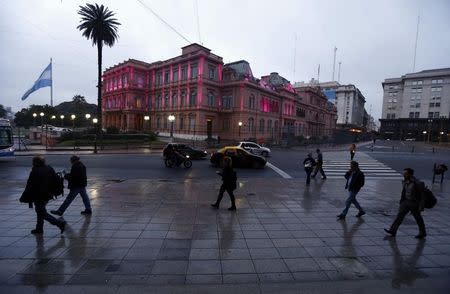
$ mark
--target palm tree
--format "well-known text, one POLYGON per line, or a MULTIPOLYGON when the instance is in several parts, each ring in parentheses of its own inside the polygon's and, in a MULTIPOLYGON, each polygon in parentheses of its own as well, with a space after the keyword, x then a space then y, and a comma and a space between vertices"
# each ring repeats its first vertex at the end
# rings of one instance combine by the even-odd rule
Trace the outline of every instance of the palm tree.
POLYGON ((97 46, 98 54, 98 101, 97 110, 98 126, 97 133, 99 133, 102 128, 102 102, 101 91, 102 87, 101 83, 102 69, 102 52, 103 44, 112 47, 119 37, 117 31, 120 24, 114 17, 115 14, 103 5, 99 6, 98 4, 86 4, 86 6, 80 6, 78 13, 81 17, 80 23, 77 27, 82 33, 83 36, 92 40, 92 45, 97 46))

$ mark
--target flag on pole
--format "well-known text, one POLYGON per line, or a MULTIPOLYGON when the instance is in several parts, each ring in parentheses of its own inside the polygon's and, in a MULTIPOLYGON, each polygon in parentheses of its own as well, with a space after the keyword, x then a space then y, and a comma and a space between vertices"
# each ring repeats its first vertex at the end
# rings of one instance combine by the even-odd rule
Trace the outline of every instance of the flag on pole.
POLYGON ((50 86, 51 88, 52 84, 52 64, 50 61, 50 63, 44 70, 31 88, 23 95, 21 99, 22 101, 26 99, 30 94, 39 89, 45 87, 50 86))

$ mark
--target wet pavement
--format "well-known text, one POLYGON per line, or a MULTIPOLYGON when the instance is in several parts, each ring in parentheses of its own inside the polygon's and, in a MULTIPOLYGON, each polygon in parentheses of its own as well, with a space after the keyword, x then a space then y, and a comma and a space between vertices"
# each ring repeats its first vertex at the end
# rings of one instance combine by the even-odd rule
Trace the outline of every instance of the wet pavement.
MULTIPOLYGON (((236 193, 238 211, 228 212, 229 200, 225 195, 220 211, 212 210, 209 205, 214 201, 220 184, 219 179, 187 179, 183 180, 133 179, 110 181, 100 177, 89 180, 88 190, 93 208, 93 215, 88 218, 79 214, 83 208, 81 199, 77 198, 63 216, 68 224, 65 234, 60 235, 59 230, 46 223, 42 237, 29 234, 35 223, 35 212, 17 201, 26 183, 21 179, 3 180, 0 185, 0 289, 2 293, 104 292, 109 293, 126 292, 209 293, 213 292, 260 293, 309 291, 317 293, 352 292, 404 291, 419 293, 433 289, 437 292, 448 293, 450 289, 450 231, 449 196, 450 184, 434 185, 433 190, 438 199, 438 206, 423 213, 428 233, 426 240, 416 240, 417 227, 411 215, 407 216, 396 237, 386 239, 382 228, 388 228, 397 210, 401 186, 398 180, 368 180, 357 198, 368 214, 359 219, 353 216, 358 212, 352 207, 345 221, 336 221, 336 216, 342 209, 346 198, 345 181, 338 179, 314 180, 308 188, 302 179, 241 178, 236 193)), ((63 199, 49 202, 48 210, 57 208, 63 199)))

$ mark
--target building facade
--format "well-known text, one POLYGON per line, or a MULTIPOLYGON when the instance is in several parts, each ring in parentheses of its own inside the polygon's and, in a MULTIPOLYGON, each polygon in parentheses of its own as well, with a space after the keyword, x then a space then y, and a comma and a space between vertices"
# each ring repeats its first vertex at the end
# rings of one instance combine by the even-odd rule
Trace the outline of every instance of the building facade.
POLYGON ((243 60, 224 65, 222 58, 212 53, 209 49, 197 44, 192 44, 182 48, 182 54, 169 60, 149 63, 131 59, 107 69, 103 75, 103 99, 102 106, 104 127, 114 126, 123 131, 143 131, 150 130, 165 136, 173 135, 178 138, 200 140, 218 137, 231 140, 250 139, 261 141, 280 141, 283 137, 302 135, 310 137, 312 133, 325 134, 325 128, 329 133, 333 127, 333 109, 321 108, 305 103, 289 82, 276 72, 258 79, 254 77, 249 63, 243 60), (310 121, 316 119, 314 112, 320 113, 319 117, 328 118, 327 123, 322 123, 316 128, 309 128, 310 121), (173 116, 175 120, 169 121, 168 116, 173 116), (304 109, 305 113, 300 112, 296 109, 304 109))
POLYGON ((450 113, 450 68, 445 68, 441 69, 426 70, 418 72, 406 74, 399 78, 391 78, 387 79, 382 83, 383 91, 383 103, 380 133, 386 137, 397 139, 439 140, 447 140, 447 136, 450 113))

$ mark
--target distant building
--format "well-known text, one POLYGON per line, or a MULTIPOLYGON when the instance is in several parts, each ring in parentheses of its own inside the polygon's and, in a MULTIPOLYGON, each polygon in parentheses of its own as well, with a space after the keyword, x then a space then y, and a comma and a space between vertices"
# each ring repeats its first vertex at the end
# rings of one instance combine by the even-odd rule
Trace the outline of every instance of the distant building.
POLYGON ((182 48, 181 55, 167 60, 149 63, 131 59, 107 69, 103 74, 102 101, 103 122, 105 127, 114 126, 123 131, 138 130, 152 130, 164 136, 172 135, 177 138, 200 140, 220 137, 228 140, 251 139, 259 141, 279 141, 291 136, 311 136, 328 134, 333 124, 324 120, 330 120, 334 109, 327 108, 325 97, 314 98, 312 103, 303 99, 302 93, 297 93, 289 81, 277 73, 263 76, 259 79, 254 77, 249 63, 245 60, 224 64, 222 58, 212 53, 209 49, 197 44, 192 44, 182 48), (176 117, 172 122, 168 120, 169 115, 176 117), (144 120, 148 115, 149 121, 144 120))
POLYGON ((399 78, 388 78, 382 83, 383 91, 383 104, 380 130, 381 134, 387 137, 395 139, 407 139, 411 138, 423 140, 446 140, 449 129, 450 105, 450 68, 426 70, 414 73, 405 74, 399 78))

